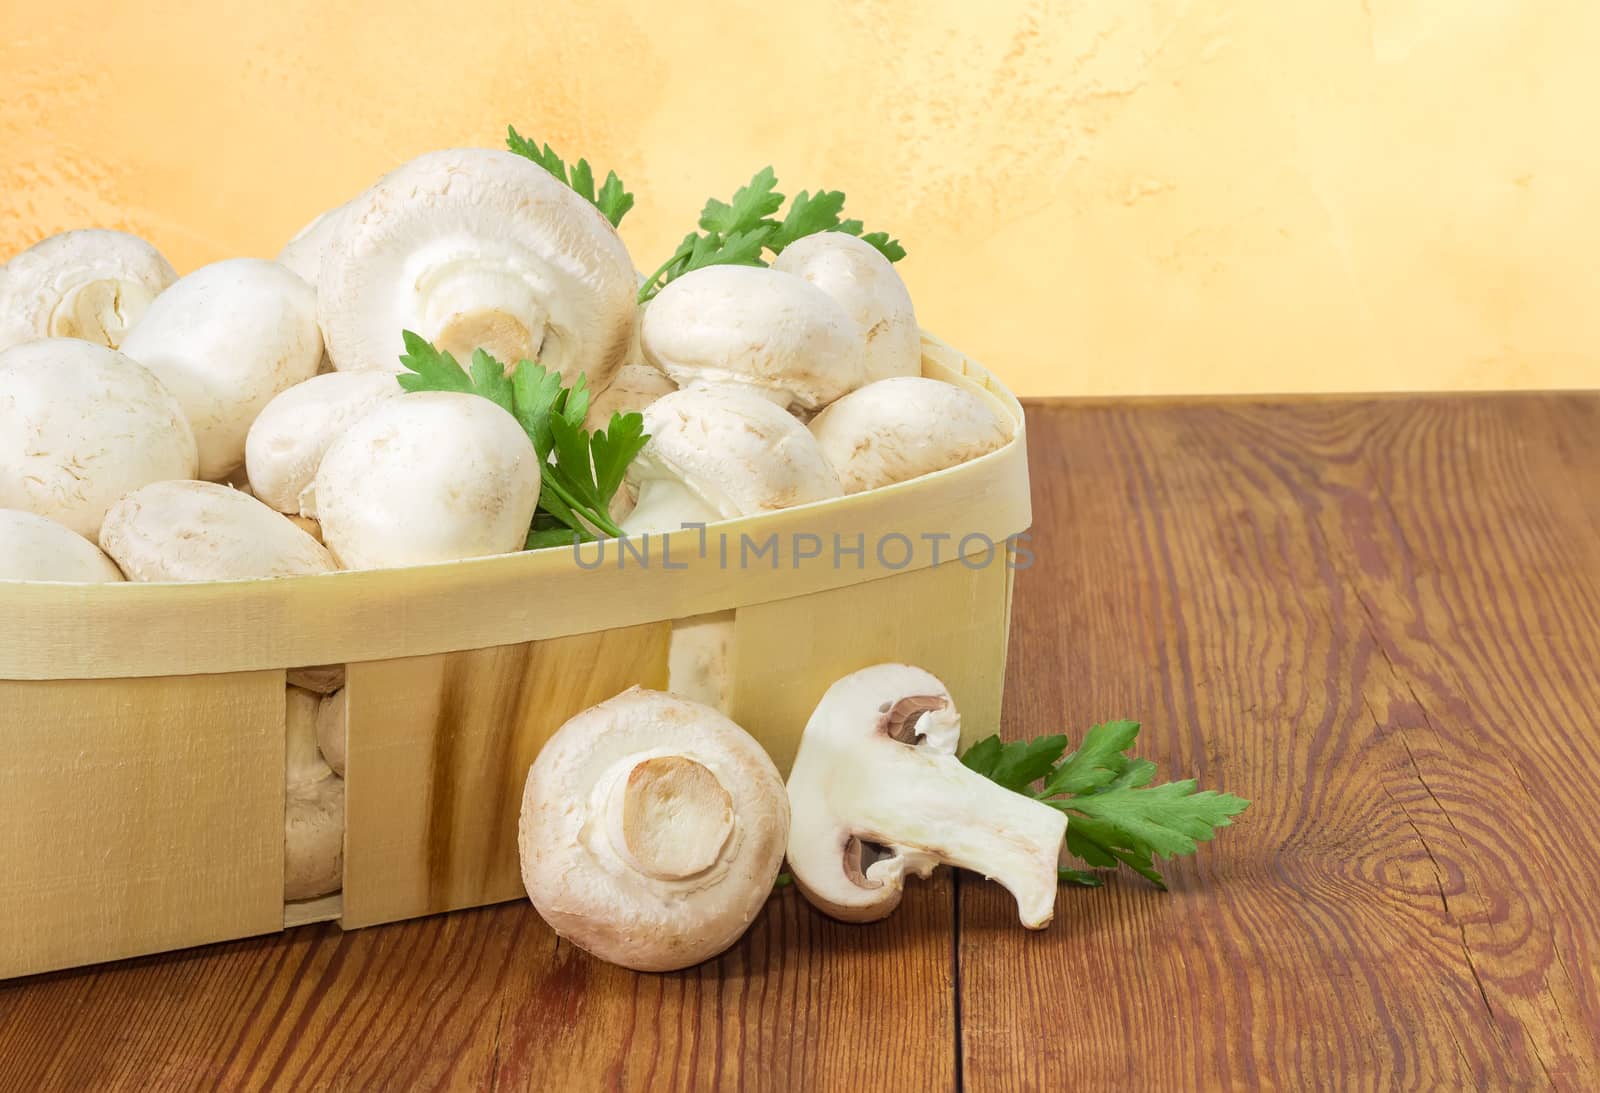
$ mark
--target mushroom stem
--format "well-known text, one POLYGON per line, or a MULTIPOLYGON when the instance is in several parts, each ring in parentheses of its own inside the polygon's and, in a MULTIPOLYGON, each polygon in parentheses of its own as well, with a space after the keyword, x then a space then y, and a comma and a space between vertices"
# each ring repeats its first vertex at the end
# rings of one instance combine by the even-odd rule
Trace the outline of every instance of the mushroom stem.
POLYGON ((49 323, 51 336, 72 337, 110 346, 120 345, 129 328, 142 315, 154 298, 154 293, 138 282, 106 278, 84 282, 70 289, 52 312, 49 323))
POLYGON ((662 880, 682 880, 703 872, 717 862, 733 831, 732 798, 715 774, 703 764, 684 755, 662 754, 640 760, 624 759, 600 784, 605 796, 606 834, 618 855, 645 875, 662 880))
POLYGON ((638 498, 633 509, 620 526, 628 535, 677 530, 687 524, 717 522, 725 517, 714 506, 680 480, 671 478, 647 478, 640 482, 638 498))
MULTIPOLYGON (((1016 898, 1021 923, 1034 930, 1048 924, 1053 914, 1057 885, 1057 867, 1066 819, 1059 811, 1007 789, 962 766, 957 758, 912 747, 897 749, 869 767, 842 755, 832 767, 827 791, 851 817, 851 833, 855 840, 881 846, 905 859, 905 869, 926 877, 938 863, 978 872, 1001 884, 1016 898)), ((862 861, 860 888, 881 887, 884 866, 869 858, 862 861)), ((804 890, 806 872, 796 863, 796 879, 804 890)), ((837 848, 818 848, 835 855, 837 848)))
POLYGON ((421 333, 440 348, 464 360, 480 347, 511 368, 521 359, 537 357, 545 337, 548 315, 533 285, 515 271, 483 265, 477 262, 453 261, 427 271, 416 280, 423 326, 421 333))

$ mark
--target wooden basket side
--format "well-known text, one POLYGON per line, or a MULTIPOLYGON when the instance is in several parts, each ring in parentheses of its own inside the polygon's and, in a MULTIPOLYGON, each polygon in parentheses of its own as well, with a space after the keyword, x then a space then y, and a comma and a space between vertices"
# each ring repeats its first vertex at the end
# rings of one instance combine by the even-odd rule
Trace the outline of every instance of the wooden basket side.
POLYGON ((278 930, 282 921, 284 800, 284 674, 270 671, 233 675, 78 681, 0 681, 0 737, 7 742, 0 763, 0 978, 190 946, 278 930))
POLYGON ((660 689, 666 685, 669 624, 661 623, 509 646, 349 665, 347 678, 346 843, 342 925, 352 928, 524 897, 515 841, 526 772, 544 741, 571 716, 634 685, 660 689))

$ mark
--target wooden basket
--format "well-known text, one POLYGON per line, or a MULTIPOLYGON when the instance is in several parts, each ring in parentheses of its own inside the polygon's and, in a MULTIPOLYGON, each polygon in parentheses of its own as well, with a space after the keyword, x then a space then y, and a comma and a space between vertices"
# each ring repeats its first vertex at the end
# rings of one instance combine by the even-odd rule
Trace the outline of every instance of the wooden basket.
POLYGON ((949 684, 970 734, 986 734, 998 725, 1013 582, 1004 540, 1028 528, 1030 508, 1022 408, 989 373, 936 339, 924 337, 924 374, 989 393, 1016 422, 1016 439, 1000 451, 934 475, 864 494, 652 539, 648 565, 637 556, 558 549, 407 569, 217 583, 78 585, 0 582, 0 978, 270 932, 301 922, 336 918, 347 929, 522 897, 515 832, 524 774, 543 741, 571 715, 631 685, 665 687, 671 620, 731 609, 736 612, 730 715, 762 741, 785 772, 806 719, 828 684, 850 671, 889 659, 922 665, 949 684), (286 670, 332 664, 347 665, 346 825, 343 892, 322 901, 284 905, 283 856, 286 670))

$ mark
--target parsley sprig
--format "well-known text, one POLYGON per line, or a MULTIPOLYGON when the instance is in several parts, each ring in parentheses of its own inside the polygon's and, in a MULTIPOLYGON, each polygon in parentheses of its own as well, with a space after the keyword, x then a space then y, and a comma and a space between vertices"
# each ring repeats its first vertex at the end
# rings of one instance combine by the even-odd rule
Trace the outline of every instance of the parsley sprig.
MULTIPOLYGON (((1163 890, 1167 888, 1154 860, 1195 853, 1199 842, 1209 841, 1251 802, 1230 794, 1199 790, 1192 779, 1151 786, 1157 767, 1152 761, 1127 755, 1141 728, 1136 721, 1112 721, 1090 728, 1078 750, 1067 754, 1068 738, 1059 734, 1006 744, 996 734, 974 743, 961 757, 963 765, 1014 791, 1025 794, 1068 813, 1067 850, 1096 870, 1125 865, 1163 890)), ((1101 876, 1088 870, 1060 869, 1061 881, 1094 887, 1103 882, 1101 876)))
POLYGON ((542 464, 540 500, 525 546, 530 549, 595 540, 596 531, 615 538, 623 533, 610 517, 608 508, 621 485, 628 465, 648 441, 641 413, 614 413, 606 428, 591 433, 582 426, 592 400, 583 375, 568 389, 559 375, 530 360, 521 360, 509 375, 502 364, 481 348, 472 354, 470 374, 454 358, 411 331, 402 332, 406 353, 399 358, 406 370, 397 379, 407 392, 442 391, 476 394, 496 403, 515 417, 527 433, 542 464))
POLYGON ((594 173, 586 159, 580 159, 570 169, 549 144, 540 145, 538 141, 525 138, 509 125, 506 144, 509 150, 538 164, 600 210, 614 227, 619 226, 622 219, 634 204, 634 195, 626 190, 614 171, 609 171, 597 193, 594 186, 594 173))
POLYGON ((899 261, 907 253, 897 240, 882 232, 865 233, 862 221, 841 219, 846 194, 840 191, 798 192, 781 218, 777 216, 786 196, 776 190, 777 178, 770 165, 756 174, 750 183, 736 191, 730 203, 711 198, 703 208, 699 221, 701 231, 688 234, 671 256, 642 284, 637 298, 641 304, 653 298, 664 285, 686 273, 712 265, 768 265, 767 252, 775 255, 802 237, 824 231, 836 231, 858 236, 879 250, 891 262, 899 261))

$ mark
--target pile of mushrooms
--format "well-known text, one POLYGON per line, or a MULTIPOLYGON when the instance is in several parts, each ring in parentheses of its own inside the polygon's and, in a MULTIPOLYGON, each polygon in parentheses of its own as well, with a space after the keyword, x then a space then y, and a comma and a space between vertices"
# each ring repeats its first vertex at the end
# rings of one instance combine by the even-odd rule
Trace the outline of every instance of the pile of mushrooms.
MULTIPOLYGON (((622 238, 599 211, 540 165, 506 151, 459 149, 424 154, 308 224, 273 260, 231 257, 180 276, 152 245, 127 233, 89 229, 49 237, 0 265, 0 580, 87 582, 245 580, 447 562, 521 550, 539 501, 544 468, 523 426, 496 403, 464 392, 403 392, 395 376, 407 329, 464 360, 480 347, 506 363, 530 359, 591 390, 590 428, 602 428, 613 412, 642 412, 649 439, 612 506, 613 519, 630 535, 743 517, 893 484, 998 449, 1012 438, 1008 419, 982 395, 921 376, 921 342, 909 294, 894 269, 873 247, 849 234, 819 233, 790 244, 770 267, 713 266, 682 275, 640 307, 639 278, 622 238)), ((286 833, 292 899, 338 886, 325 854, 343 817, 325 783, 343 769, 343 696, 328 678, 294 684, 286 703, 291 756, 286 833), (300 784, 317 790, 297 805, 300 784)), ((680 621, 671 653, 673 689, 715 708, 725 708, 734 650, 731 612, 680 621)))
POLYGON ((898 907, 907 875, 927 876, 943 863, 996 879, 1015 896, 1022 925, 1039 930, 1052 920, 1066 815, 965 768, 955 756, 961 725, 948 689, 926 670, 885 663, 853 673, 831 686, 810 717, 786 788, 756 741, 716 710, 676 695, 632 689, 571 718, 547 744, 529 770, 522 803, 519 842, 524 883, 534 907, 561 937, 607 961, 645 972, 679 969, 713 957, 731 946, 760 913, 785 855, 797 888, 820 911, 846 922, 868 922, 886 917, 898 907))

